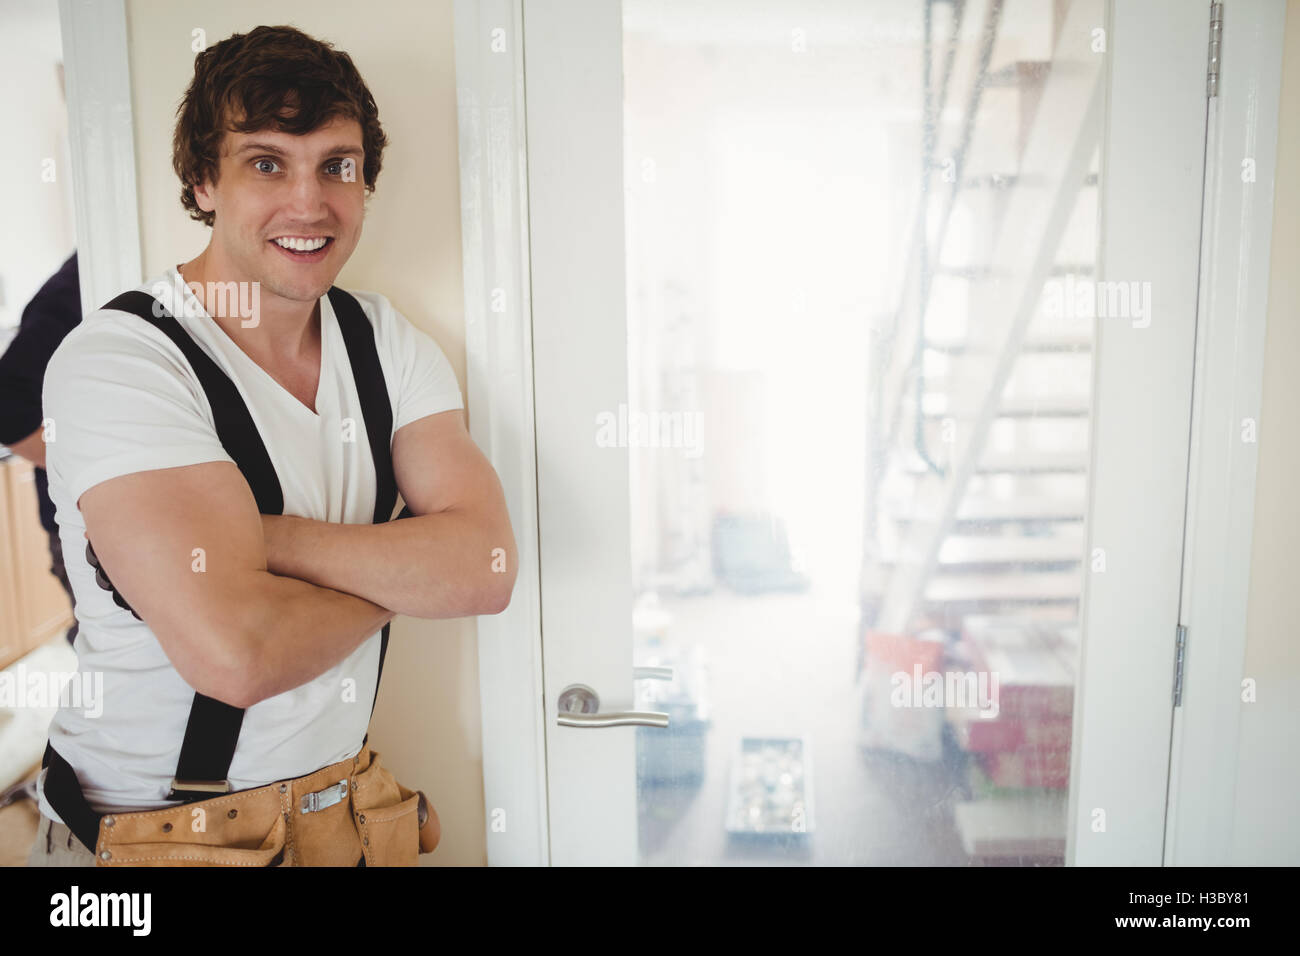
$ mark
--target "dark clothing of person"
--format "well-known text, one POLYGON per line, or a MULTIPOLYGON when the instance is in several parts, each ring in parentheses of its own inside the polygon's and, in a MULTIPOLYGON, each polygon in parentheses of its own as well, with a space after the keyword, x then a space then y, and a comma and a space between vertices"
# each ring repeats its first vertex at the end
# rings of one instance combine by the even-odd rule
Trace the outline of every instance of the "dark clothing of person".
MULTIPOLYGON (((0 445, 10 445, 28 436, 42 427, 42 384, 46 368, 52 355, 67 334, 80 323, 82 317, 77 256, 75 251, 55 274, 43 285, 23 311, 19 330, 0 359, 0 445)), ((54 506, 49 497, 46 471, 37 467, 34 473, 42 526, 50 533, 56 532, 54 506)))
MULTIPOLYGON (((57 529, 48 532, 51 560, 51 572, 59 581, 68 596, 70 606, 75 607, 75 600, 64 562, 61 543, 57 529)), ((73 621, 65 636, 69 644, 75 646, 75 639, 79 630, 79 625, 74 615, 73 621)))
MULTIPOLYGON (((42 385, 48 362, 66 335, 80 323, 82 316, 77 255, 75 251, 55 274, 45 282, 23 311, 19 329, 0 359, 0 446, 16 443, 42 427, 42 385)), ((35 467, 34 474, 41 524, 48 534, 51 559, 51 573, 59 580, 71 603, 75 603, 65 568, 55 516, 55 508, 49 496, 45 468, 35 467)), ((76 619, 66 635, 69 644, 73 643, 78 631, 76 619)))

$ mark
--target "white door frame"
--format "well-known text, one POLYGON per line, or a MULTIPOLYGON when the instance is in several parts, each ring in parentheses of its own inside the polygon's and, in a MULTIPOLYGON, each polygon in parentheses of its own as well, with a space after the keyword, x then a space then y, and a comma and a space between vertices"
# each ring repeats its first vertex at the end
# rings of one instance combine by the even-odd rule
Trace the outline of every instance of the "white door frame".
MULTIPOLYGON (((1094 469, 1090 503, 1090 548, 1106 548, 1108 573, 1091 575, 1085 594, 1084 645, 1077 690, 1067 863, 1157 865, 1164 860, 1166 765, 1148 758, 1153 749, 1169 753, 1171 682, 1181 574, 1185 498, 1181 493, 1153 501, 1133 485, 1133 461, 1145 463, 1155 484, 1167 485, 1172 471, 1192 480, 1188 566, 1194 570, 1228 553, 1245 557, 1219 576, 1225 596, 1216 613, 1244 629, 1244 580, 1248 579, 1249 522, 1201 520, 1211 510, 1204 470, 1228 439, 1206 434, 1225 413, 1220 402, 1258 408, 1266 255, 1246 262, 1242 246, 1206 245, 1209 296, 1248 295, 1228 312, 1255 344, 1233 355, 1209 347, 1223 321, 1209 326, 1195 355, 1188 346, 1196 320, 1197 274, 1186 269, 1186 243, 1199 244, 1200 209, 1185 203, 1189 182, 1201 183, 1204 142, 1161 135, 1172 116, 1203 109, 1209 15, 1179 31, 1156 17, 1186 8, 1185 0, 1111 5, 1100 279, 1150 281, 1160 307, 1147 329, 1102 326, 1096 347, 1099 397, 1091 446, 1102 462, 1125 461, 1125 470, 1094 469), (1154 203, 1168 216, 1145 233, 1130 227, 1125 212, 1154 203), (1193 357, 1206 397, 1198 398, 1197 449, 1189 476, 1193 357), (1139 404, 1106 405, 1126 377, 1149 384, 1139 404), (1122 586, 1140 572, 1151 586, 1140 590, 1122 586), (1131 84, 1123 99, 1108 95, 1116 81, 1131 84), (1106 812, 1104 834, 1093 827, 1098 808, 1106 812), (1127 713, 1095 702, 1126 701, 1127 713), (1184 362, 1161 361, 1172 350, 1186 356, 1184 362), (1229 280, 1240 273, 1248 280, 1243 290, 1229 280)), ((599 115, 621 108, 620 74, 591 36, 610 36, 609 3, 560 0, 586 24, 579 37, 548 32, 549 41, 583 46, 566 76, 549 73, 550 91, 529 85, 531 124, 523 99, 523 0, 456 0, 467 313, 505 322, 519 344, 534 333, 538 370, 546 377, 545 354, 566 344, 538 321, 562 308, 620 315, 624 307, 622 250, 589 238, 622 222, 621 162, 609 141, 564 151, 567 158, 586 157, 581 171, 558 164, 562 133, 584 135, 561 99, 564 83, 590 82, 603 68, 599 115), (573 177, 604 199, 578 222, 558 198, 573 177), (580 275, 566 275, 560 236, 594 254, 580 275)), ((502 476, 528 568, 518 579, 514 600, 528 609, 532 626, 526 633, 506 626, 505 615, 479 620, 482 648, 513 647, 513 668, 503 669, 496 649, 480 661, 487 819, 510 808, 510 828, 488 834, 489 863, 551 863, 547 816, 545 732, 558 688, 542 688, 540 557, 545 546, 548 574, 572 579, 574 599, 546 609, 547 629, 589 628, 601 601, 626 601, 630 593, 580 595, 582 529, 544 529, 520 521, 539 516, 537 474, 485 447, 502 476), (520 817, 535 839, 521 840, 513 829, 520 817)), ((500 368, 481 337, 469 336, 470 387, 476 422, 506 421, 526 446, 533 433, 532 369, 526 362, 517 375, 500 368)), ((1264 112, 1251 118, 1261 171, 1242 220, 1255 250, 1267 250, 1272 172, 1264 163, 1277 134, 1274 58, 1257 65, 1264 112)), ((1280 44, 1277 2, 1230 0, 1231 29, 1280 44)), ((549 460, 605 468, 612 492, 627 490, 615 456, 595 457, 592 447, 546 447, 549 460)), ((1230 479, 1239 512, 1253 514, 1253 447, 1230 479)), ((603 534, 626 535, 627 521, 613 493, 595 521, 603 534)), ((585 661, 589 681, 627 682, 626 661, 585 661)), ((616 408, 621 369, 600 369, 597 390, 616 408)), ((1230 178, 1210 182, 1212 208, 1228 209, 1230 178)), ((601 842, 595 821, 586 834, 562 834, 558 846, 601 842)), ((1206 677, 1189 651, 1188 699, 1206 677)), ((593 793, 593 806, 625 805, 627 793, 593 793)), ((1184 758, 1174 785, 1182 793, 1192 771, 1184 758)), ((567 415, 588 412, 575 392, 567 415)), ((1179 812, 1191 820, 1192 805, 1184 792, 1179 812)))
POLYGON ((467 396, 471 435, 497 471, 504 488, 521 564, 510 606, 501 614, 477 618, 486 848, 489 865, 549 865, 550 849, 547 803, 538 532, 530 257, 520 0, 456 0, 454 17, 466 334, 467 396))
POLYGON ((1181 564, 1195 332, 1209 7, 1180 0, 1154 0, 1142 4, 1110 3, 1107 44, 1105 128, 1102 143, 1098 280, 1149 285, 1149 324, 1102 318, 1096 320, 1087 553, 1091 570, 1085 582, 1074 718, 1066 865, 1160 865, 1166 801, 1172 679, 1181 564))
POLYGON ((626 355, 622 45, 622 3, 605 0, 523 0, 529 241, 532 260, 531 279, 539 566, 546 577, 541 604, 544 651, 546 762, 551 864, 627 864, 637 859, 635 728, 582 729, 556 726, 559 693, 570 684, 586 684, 599 695, 601 713, 633 710, 629 471, 629 449, 601 447, 596 442, 598 415, 615 414, 628 399, 627 361, 588 362, 578 376, 563 360, 578 351, 588 355, 626 355), (553 802, 555 780, 565 780, 567 813, 556 813, 553 802), (574 474, 583 476, 580 501, 575 501, 574 474), (580 635, 599 639, 586 642, 558 639, 580 635), (593 560, 600 569, 598 585, 591 574, 593 560))
POLYGON ((1242 683, 1244 672, 1258 449, 1262 387, 1286 0, 1228 0, 1223 5, 1221 72, 1207 146, 1207 175, 1187 517, 1180 623, 1187 627, 1182 703, 1173 713, 1169 804, 1163 862, 1168 865, 1234 865, 1234 832, 1242 683), (1247 419, 1254 423, 1256 436, 1249 436, 1247 419))
POLYGON ((80 292, 83 315, 94 311, 119 293, 143 282, 142 270, 125 0, 59 0, 60 22, 71 159, 80 292))

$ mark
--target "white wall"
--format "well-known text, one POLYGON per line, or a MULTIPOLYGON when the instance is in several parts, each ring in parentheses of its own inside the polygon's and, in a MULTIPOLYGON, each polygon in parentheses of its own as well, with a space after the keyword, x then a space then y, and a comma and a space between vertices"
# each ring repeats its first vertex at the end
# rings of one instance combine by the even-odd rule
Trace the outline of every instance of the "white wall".
POLYGON ((1300 323, 1296 322, 1300 298, 1300 186, 1294 171, 1300 168, 1300 0, 1288 0, 1277 157, 1262 409, 1259 426, 1259 451, 1244 675, 1257 681, 1258 701, 1241 705, 1235 819, 1222 822, 1233 827, 1233 864, 1300 865, 1300 817, 1294 812, 1300 784, 1300 651, 1296 603, 1300 540, 1300 436, 1295 417, 1300 404, 1300 323))
MULTIPOLYGON (((202 27, 209 45, 259 25, 290 24, 349 53, 374 95, 390 142, 358 247, 337 281, 340 287, 382 291, 404 315, 436 339, 454 366, 465 394, 465 359, 452 6, 451 0, 386 0, 380 5, 298 0, 209 2, 205 0, 127 0, 143 263, 146 276, 191 259, 207 244, 208 228, 189 219, 179 202, 180 185, 170 166, 174 112, 193 74, 192 30, 202 27)), ((379 701, 371 727, 371 742, 405 786, 424 790, 438 810, 444 832, 439 849, 423 861, 443 865, 486 864, 475 619, 433 621, 399 618, 394 622, 379 701)))
POLYGON ((0 10, 0 90, 0 129, 4 129, 4 148, 0 150, 0 204, 4 217, 4 228, 0 230, 0 352, 6 346, 27 302, 73 251, 75 242, 66 113, 58 72, 62 57, 58 7, 54 0, 5 0, 0 10), (54 159, 54 182, 42 181, 43 160, 54 159))

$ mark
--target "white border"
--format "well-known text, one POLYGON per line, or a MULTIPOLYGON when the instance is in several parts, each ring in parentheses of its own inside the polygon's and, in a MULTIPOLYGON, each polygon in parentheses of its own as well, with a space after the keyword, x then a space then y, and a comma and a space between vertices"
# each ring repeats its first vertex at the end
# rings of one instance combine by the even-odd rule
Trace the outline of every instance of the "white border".
POLYGON ((1225 3, 1219 92, 1208 150, 1202 272, 1181 622, 1188 627, 1182 706, 1174 711, 1169 801, 1164 862, 1169 865, 1231 865, 1233 858, 1241 686, 1244 670, 1258 444, 1242 441, 1244 418, 1254 419, 1258 436, 1260 421, 1279 105, 1286 10, 1282 0, 1229 0, 1225 3), (1256 181, 1242 182, 1242 160, 1254 158, 1256 181))
POLYGON ((533 352, 528 227, 521 0, 457 0, 454 7, 468 398, 471 436, 492 463, 503 485, 522 564, 509 607, 499 615, 477 617, 486 841, 488 865, 546 865, 550 863, 542 693, 543 684, 532 356, 533 352))
POLYGON ((80 290, 83 315, 95 311, 114 296, 143 282, 125 0, 59 0, 72 170, 80 290))

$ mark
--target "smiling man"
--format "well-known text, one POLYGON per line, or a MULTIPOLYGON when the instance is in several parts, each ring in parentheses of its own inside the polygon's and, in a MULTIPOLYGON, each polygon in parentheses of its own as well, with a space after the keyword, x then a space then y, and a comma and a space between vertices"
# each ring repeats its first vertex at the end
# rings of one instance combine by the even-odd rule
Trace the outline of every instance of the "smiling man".
POLYGON ((53 721, 40 785, 42 821, 32 864, 386 865, 406 862, 436 842, 436 814, 383 770, 365 740, 393 615, 439 618, 498 613, 508 604, 516 573, 516 549, 499 479, 466 431, 459 385, 441 348, 376 293, 347 293, 333 284, 360 240, 367 195, 374 190, 386 142, 374 101, 348 55, 289 27, 259 27, 201 52, 177 119, 173 148, 183 207, 213 230, 206 249, 97 310, 66 338, 49 364, 43 400, 56 437, 48 444, 49 481, 77 604, 79 668, 104 675, 101 716, 62 707, 53 721), (399 492, 407 507, 391 522, 399 492))

